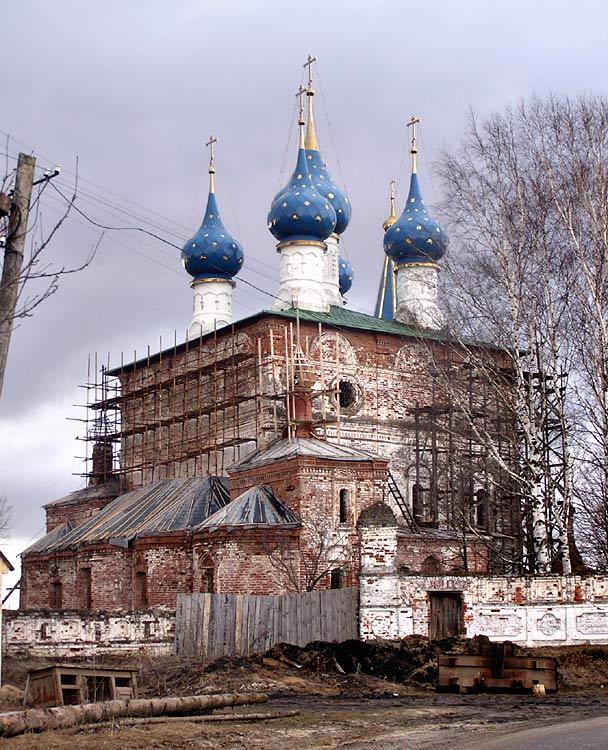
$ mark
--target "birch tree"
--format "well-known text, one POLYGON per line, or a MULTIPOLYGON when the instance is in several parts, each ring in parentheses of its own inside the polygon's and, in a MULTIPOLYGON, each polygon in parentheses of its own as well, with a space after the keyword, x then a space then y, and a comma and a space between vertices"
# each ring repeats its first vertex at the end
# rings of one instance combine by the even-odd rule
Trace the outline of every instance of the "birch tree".
POLYGON ((445 197, 444 210, 452 240, 448 271, 451 325, 472 366, 482 371, 513 418, 513 440, 517 458, 508 465, 494 447, 496 435, 477 435, 487 443, 488 454, 514 481, 522 500, 524 530, 528 540, 526 567, 530 572, 571 571, 569 535, 574 498, 578 501, 581 526, 595 513, 605 513, 608 506, 608 376, 606 315, 608 103, 599 97, 582 97, 576 100, 552 98, 527 100, 481 122, 472 114, 462 143, 454 153, 444 155, 440 167, 445 197), (498 378, 475 347, 466 346, 465 337, 493 343, 509 356, 507 388, 504 370, 498 378))

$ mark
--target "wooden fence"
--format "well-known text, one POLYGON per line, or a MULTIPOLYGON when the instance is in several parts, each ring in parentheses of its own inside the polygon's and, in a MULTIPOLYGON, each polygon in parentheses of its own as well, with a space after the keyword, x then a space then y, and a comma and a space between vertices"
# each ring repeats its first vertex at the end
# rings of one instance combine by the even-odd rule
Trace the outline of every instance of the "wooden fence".
POLYGON ((302 646, 314 640, 337 641, 358 637, 358 590, 349 588, 289 595, 273 596, 222 594, 178 594, 175 631, 177 654, 213 659, 226 655, 247 655, 266 652, 274 643, 285 642, 302 646))

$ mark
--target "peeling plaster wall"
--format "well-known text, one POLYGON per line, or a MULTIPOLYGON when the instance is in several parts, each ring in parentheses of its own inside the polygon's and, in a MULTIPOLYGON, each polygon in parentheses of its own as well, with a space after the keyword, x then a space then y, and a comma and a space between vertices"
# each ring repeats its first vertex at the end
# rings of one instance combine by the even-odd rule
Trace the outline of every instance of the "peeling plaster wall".
POLYGON ((394 639, 414 634, 430 636, 431 611, 429 591, 462 592, 465 636, 485 635, 495 641, 509 640, 527 646, 564 645, 583 643, 608 643, 608 576, 491 577, 487 576, 410 576, 368 569, 360 578, 360 632, 363 639, 378 637, 394 639))
POLYGON ((174 653, 175 611, 141 611, 120 615, 111 615, 106 613, 62 612, 41 611, 37 612, 24 612, 5 610, 2 624, 3 650, 5 655, 27 655, 57 658, 62 657, 119 654, 140 654, 155 655, 174 653))

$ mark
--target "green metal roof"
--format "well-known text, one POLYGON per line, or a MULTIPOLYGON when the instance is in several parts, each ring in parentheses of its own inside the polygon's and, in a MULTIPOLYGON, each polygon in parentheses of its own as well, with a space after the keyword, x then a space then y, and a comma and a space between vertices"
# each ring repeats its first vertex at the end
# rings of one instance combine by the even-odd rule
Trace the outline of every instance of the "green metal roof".
POLYGON ((394 320, 385 320, 375 316, 336 306, 332 306, 327 313, 309 311, 300 309, 299 311, 294 308, 282 311, 268 310, 261 311, 263 315, 271 315, 279 317, 286 317, 294 320, 298 318, 302 321, 309 321, 339 328, 342 327, 396 335, 444 341, 450 339, 443 332, 424 331, 394 320))
MULTIPOLYGON (((296 320, 320 323, 330 328, 346 328, 419 339, 439 341, 498 350, 501 348, 489 343, 465 338, 459 339, 440 331, 421 330, 394 320, 386 320, 364 313, 332 305, 327 313, 292 308, 285 310, 262 310, 252 315, 217 329, 217 333, 223 333, 231 328, 236 331, 249 324, 268 316, 296 320)), ((193 347, 198 337, 149 356, 109 370, 107 374, 113 376, 144 365, 156 362, 163 355, 170 355, 184 351, 189 347, 193 347)), ((210 340, 217 334, 210 332, 199 337, 210 340)))

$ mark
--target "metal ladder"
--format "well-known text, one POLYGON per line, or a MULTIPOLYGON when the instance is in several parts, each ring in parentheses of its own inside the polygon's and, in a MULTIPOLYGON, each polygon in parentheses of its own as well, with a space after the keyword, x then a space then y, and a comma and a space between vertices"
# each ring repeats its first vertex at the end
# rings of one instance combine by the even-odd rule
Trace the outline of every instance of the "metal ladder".
POLYGON ((389 493, 390 493, 405 519, 408 526, 411 531, 417 533, 419 529, 408 505, 403 495, 392 474, 389 469, 388 474, 388 481, 387 481, 389 493))

